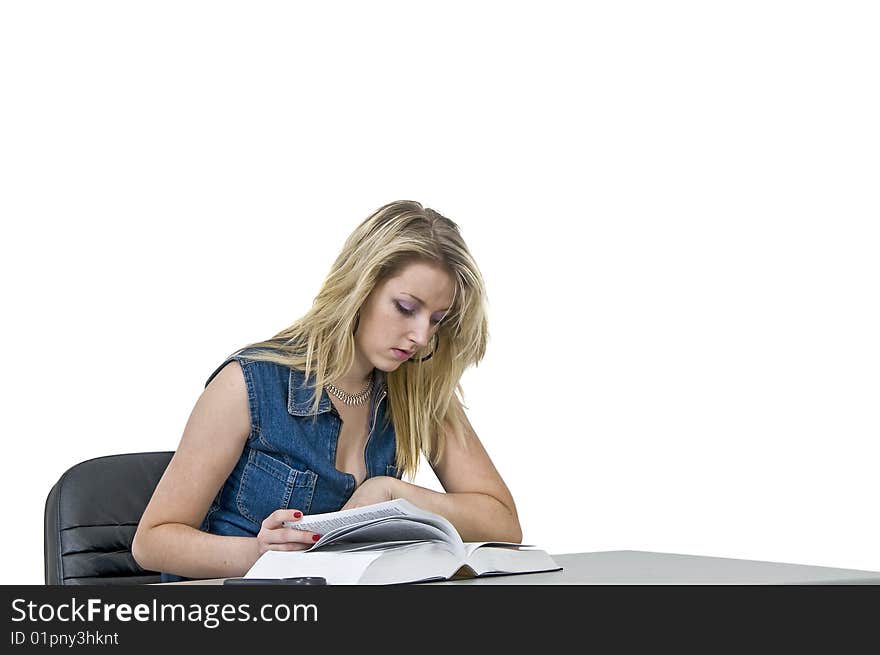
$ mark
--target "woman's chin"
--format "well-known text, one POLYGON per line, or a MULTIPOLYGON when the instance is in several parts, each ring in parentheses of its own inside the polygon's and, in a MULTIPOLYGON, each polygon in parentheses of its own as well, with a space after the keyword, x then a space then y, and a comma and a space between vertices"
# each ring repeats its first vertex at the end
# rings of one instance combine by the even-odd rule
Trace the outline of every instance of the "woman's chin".
POLYGON ((372 363, 375 368, 387 373, 398 369, 405 361, 396 360, 392 357, 378 361, 374 360, 372 363))
POLYGON ((383 367, 377 367, 387 373, 397 370, 402 365, 406 362, 403 361, 394 361, 389 363, 383 367))

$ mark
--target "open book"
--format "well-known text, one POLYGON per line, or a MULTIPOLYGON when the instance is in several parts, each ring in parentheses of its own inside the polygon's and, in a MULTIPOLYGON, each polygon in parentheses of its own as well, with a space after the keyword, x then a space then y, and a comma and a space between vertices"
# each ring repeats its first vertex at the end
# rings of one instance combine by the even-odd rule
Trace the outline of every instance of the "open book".
POLYGON ((307 515, 300 521, 284 523, 286 527, 313 531, 321 535, 320 539, 305 551, 266 551, 245 574, 245 578, 284 578, 304 576, 325 577, 328 584, 394 584, 520 573, 562 570, 544 550, 507 542, 463 542, 453 525, 445 517, 420 509, 402 498, 381 503, 332 513, 307 515))

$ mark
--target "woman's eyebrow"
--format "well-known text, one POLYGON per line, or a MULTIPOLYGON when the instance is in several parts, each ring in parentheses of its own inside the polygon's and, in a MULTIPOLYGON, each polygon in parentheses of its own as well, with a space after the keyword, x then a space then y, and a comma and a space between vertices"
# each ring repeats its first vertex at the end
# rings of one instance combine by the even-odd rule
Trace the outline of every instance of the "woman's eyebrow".
MULTIPOLYGON (((412 294, 411 294, 407 292, 401 292, 411 297, 420 303, 421 305, 425 305, 426 303, 422 300, 412 294)), ((446 307, 448 308, 437 310, 438 311, 448 311, 450 307, 446 307)))

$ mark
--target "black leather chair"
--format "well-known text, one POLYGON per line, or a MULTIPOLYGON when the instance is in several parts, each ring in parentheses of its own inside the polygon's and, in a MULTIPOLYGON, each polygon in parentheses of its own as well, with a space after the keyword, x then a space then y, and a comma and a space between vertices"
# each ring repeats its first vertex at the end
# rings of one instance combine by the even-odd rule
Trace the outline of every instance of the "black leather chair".
POLYGON ((141 569, 132 556, 131 545, 140 518, 174 452, 148 452, 106 456, 84 461, 67 470, 53 487, 47 497, 44 518, 45 583, 51 585, 107 585, 142 584, 160 581, 160 573, 141 569))

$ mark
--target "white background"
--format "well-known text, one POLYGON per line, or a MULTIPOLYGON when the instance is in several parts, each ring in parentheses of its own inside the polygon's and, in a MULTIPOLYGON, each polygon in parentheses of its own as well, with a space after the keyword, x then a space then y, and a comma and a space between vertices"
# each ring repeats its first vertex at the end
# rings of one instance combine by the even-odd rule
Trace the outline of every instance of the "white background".
MULTIPOLYGON (((470 419, 516 498, 526 540, 554 553, 626 549, 684 553, 880 570, 878 499, 880 333, 878 11, 871 2, 357 3, 152 2, 3 3, 0 17, 0 213, 2 217, 3 350, 2 583, 42 583, 42 521, 46 494, 64 471, 80 461, 106 454, 174 449, 207 375, 235 348, 276 333, 306 311, 348 233, 373 210, 394 199, 416 199, 457 221, 488 283, 491 335, 487 357, 463 379, 470 419)), ((416 482, 440 488, 424 466, 416 482)))

